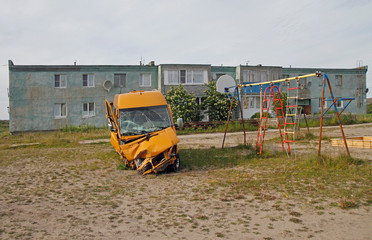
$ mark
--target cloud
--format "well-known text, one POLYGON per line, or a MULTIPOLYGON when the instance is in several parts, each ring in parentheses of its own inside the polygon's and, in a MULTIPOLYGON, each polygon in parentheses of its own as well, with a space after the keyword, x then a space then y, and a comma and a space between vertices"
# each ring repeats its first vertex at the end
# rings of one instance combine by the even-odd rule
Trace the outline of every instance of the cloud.
MULTIPOLYGON (((286 0, 282 1, 208 0, 198 1, 194 0, 184 1, 163 0, 135 1, 124 0, 92 1, 71 0, 57 1, 38 0, 32 1, 17 0, 3 2, 0 11, 0 64, 7 64, 8 59, 14 60, 15 64, 72 64, 76 60, 81 64, 138 64, 142 56, 147 61, 154 60, 158 63, 204 63, 216 65, 237 65, 246 63, 255 64, 302 67, 319 67, 350 68, 355 67, 357 60, 363 60, 364 64, 372 62, 372 20, 369 15, 372 10, 372 1, 319 1, 300 1, 286 0)), ((8 82, 7 67, 0 67, 0 91, 5 94, 8 82)), ((5 103, 7 99, 4 94, 0 94, 0 118, 7 116, 5 103)), ((368 86, 372 87, 371 73, 367 72, 368 86)))

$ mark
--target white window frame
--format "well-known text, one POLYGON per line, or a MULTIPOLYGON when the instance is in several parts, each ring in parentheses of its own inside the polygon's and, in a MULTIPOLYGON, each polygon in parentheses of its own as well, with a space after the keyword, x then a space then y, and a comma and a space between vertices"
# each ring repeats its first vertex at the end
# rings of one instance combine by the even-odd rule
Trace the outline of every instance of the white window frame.
MULTIPOLYGON (((323 101, 325 102, 324 107, 324 109, 326 109, 330 106, 331 106, 333 102, 331 101, 323 101)), ((343 101, 336 101, 336 103, 335 103, 337 108, 343 108, 343 101)), ((319 108, 321 108, 321 103, 319 103, 319 108)), ((331 107, 334 108, 334 106, 331 107)), ((320 100, 321 102, 321 97, 320 100)))
POLYGON ((57 88, 66 88, 67 86, 67 76, 64 74, 55 74, 54 77, 54 87, 57 88), (58 81, 57 79, 59 86, 56 86, 56 79, 58 75, 58 81), (64 83, 63 85, 60 83, 64 83))
POLYGON ((115 73, 114 76, 114 88, 125 88, 126 86, 126 73, 115 73), (115 81, 116 79, 115 77, 120 75, 120 76, 124 76, 124 81, 122 85, 120 82, 120 80, 123 80, 119 78, 118 81, 119 79, 119 85, 115 84, 117 82, 115 81))
POLYGON ((343 108, 343 101, 337 101, 336 104, 337 108, 343 108))
POLYGON ((151 87, 151 78, 152 74, 150 73, 141 73, 140 75, 139 82, 139 86, 142 87, 151 87))
POLYGON ((250 96, 249 99, 248 109, 255 109, 255 107, 256 97, 254 96, 250 96))
POLYGON ((201 70, 196 69, 188 70, 180 69, 182 70, 165 70, 164 73, 164 84, 167 85, 177 85, 181 84, 188 85, 203 85, 207 83, 208 83, 208 71, 206 70, 201 69, 201 70), (195 80, 196 76, 198 79, 197 83, 195 80))
POLYGON ((93 102, 87 102, 82 104, 82 116, 85 117, 91 117, 95 116, 95 103, 93 102), (90 111, 90 107, 93 106, 93 111, 90 111), (85 105, 87 110, 85 110, 84 111, 85 105))
POLYGON ((205 72, 204 70, 193 70, 189 71, 186 71, 186 84, 199 85, 200 85, 204 84, 205 72), (198 82, 195 82, 195 78, 198 78, 198 82))
POLYGON ((82 86, 85 87, 95 87, 95 76, 94 74, 82 74, 82 86), (87 77, 87 84, 88 85, 84 86, 84 76, 86 75, 87 77))
POLYGON ((66 118, 67 116, 67 107, 66 103, 55 103, 54 106, 54 117, 57 118, 66 118), (64 116, 63 114, 64 112, 64 116))
POLYGON ((260 109, 260 105, 261 105, 260 101, 260 97, 259 96, 255 98, 256 108, 256 109, 260 109))

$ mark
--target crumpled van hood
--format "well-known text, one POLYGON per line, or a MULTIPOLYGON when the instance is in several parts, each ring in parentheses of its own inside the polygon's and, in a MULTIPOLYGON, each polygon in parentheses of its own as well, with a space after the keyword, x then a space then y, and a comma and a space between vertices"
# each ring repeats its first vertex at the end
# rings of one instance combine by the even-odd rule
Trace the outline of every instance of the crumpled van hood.
MULTIPOLYGON (((140 157, 143 158, 151 158, 156 156, 168 149, 179 142, 179 140, 174 130, 170 126, 169 128, 156 132, 150 134, 150 138, 148 139, 145 137, 140 139, 120 146, 122 149, 127 159, 130 161, 140 157)), ((125 137, 124 140, 128 140, 131 138, 125 137)))

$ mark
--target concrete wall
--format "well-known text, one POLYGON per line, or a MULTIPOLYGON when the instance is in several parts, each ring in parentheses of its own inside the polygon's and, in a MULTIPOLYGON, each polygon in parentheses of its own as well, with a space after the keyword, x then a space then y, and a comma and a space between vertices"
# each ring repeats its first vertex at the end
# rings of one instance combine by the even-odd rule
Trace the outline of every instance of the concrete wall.
MULTIPOLYGON (((273 66, 244 66, 242 65, 237 68, 238 82, 242 84, 250 82, 263 82, 276 80, 280 78, 282 74, 282 68, 273 66)), ((253 115, 258 112, 260 112, 260 92, 252 90, 252 93, 244 94, 243 88, 240 93, 242 97, 242 101, 243 117, 245 119, 249 119, 253 115)), ((263 95, 265 90, 269 85, 262 87, 263 95)), ((247 92, 251 92, 250 88, 246 88, 247 92)), ((269 111, 271 114, 271 107, 269 111)))
MULTIPOLYGON (((356 98, 345 111, 361 114, 366 113, 366 77, 367 67, 356 69, 324 69, 302 68, 290 68, 259 66, 215 66, 199 64, 168 64, 139 66, 131 65, 55 65, 15 65, 9 60, 9 82, 10 132, 49 130, 59 129, 69 125, 77 126, 85 124, 100 127, 106 125, 105 109, 104 100, 113 101, 115 94, 124 93, 134 90, 148 90, 159 89, 164 95, 173 85, 168 83, 165 74, 169 71, 203 71, 203 83, 193 84, 183 84, 186 90, 193 93, 201 101, 207 88, 204 84, 226 74, 234 78, 237 84, 247 80, 247 76, 251 76, 255 81, 276 80, 282 76, 291 77, 305 74, 314 73, 319 70, 326 73, 329 77, 335 97, 352 97, 356 98), (65 103, 67 107, 67 115, 63 117, 54 117, 54 106, 59 103, 65 103), (82 74, 93 74, 95 78, 95 87, 82 87, 82 74), (54 83, 55 74, 62 74, 66 76, 67 83, 66 88, 55 88, 54 83), (83 116, 83 103, 95 103, 95 115, 87 117, 83 116), (126 86, 122 88, 114 86, 114 74, 126 74, 126 86), (139 80, 141 74, 151 74, 151 87, 140 87, 139 80), (342 86, 336 86, 335 81, 336 75, 342 76, 342 86), (104 89, 103 85, 107 80, 113 84, 109 91, 104 89)), ((319 101, 321 94, 320 78, 313 77, 300 82, 299 103, 311 106, 311 113, 320 112, 319 101)), ((244 119, 260 109, 254 109, 250 112, 244 108, 244 119)), ((287 87, 283 82, 280 87, 283 92, 287 87)), ((291 86, 295 85, 296 81, 291 81, 291 86)), ((249 105, 246 100, 245 106, 249 105)))
POLYGON ((15 66, 10 63, 9 68, 9 83, 10 95, 9 99, 10 115, 10 132, 48 130, 53 130, 62 128, 67 125, 79 126, 80 125, 88 125, 100 127, 106 125, 105 109, 104 100, 113 101, 114 95, 127 92, 134 90, 150 90, 158 88, 157 71, 157 67, 153 66, 15 66), (54 105, 57 103, 65 103, 67 107, 67 116, 63 117, 54 117, 54 105), (120 88, 114 88, 114 74, 119 74, 122 73, 126 74, 126 87, 120 88), (55 74, 62 74, 66 76, 67 80, 67 84, 66 88, 55 88, 54 83, 54 78, 55 74), (95 78, 95 83, 94 87, 82 87, 82 74, 94 74, 95 78), (151 87, 139 87, 139 79, 141 73, 151 74, 151 87), (83 103, 94 103, 95 107, 95 112, 93 116, 83 117, 83 103), (113 87, 108 91, 103 88, 104 81, 111 81, 113 87))
MULTIPOLYGON (((335 98, 355 98, 345 110, 345 112, 352 112, 358 114, 366 114, 366 77, 367 67, 363 68, 353 69, 329 69, 299 68, 283 68, 282 73, 284 77, 295 77, 300 75, 316 73, 314 72, 319 71, 326 73, 329 78, 333 93, 335 98), (342 76, 342 85, 337 87, 336 83, 336 75, 342 76)), ((319 100, 322 96, 322 77, 312 77, 299 81, 300 90, 299 91, 299 104, 311 105, 311 114, 320 113, 321 109, 320 110, 319 100)), ((325 92, 325 98, 330 98, 330 93, 326 85, 325 92)), ((281 87, 281 91, 285 91, 286 88, 282 82, 281 87)), ((291 81, 291 87, 295 87, 296 81, 291 81)), ((342 106, 345 106, 347 102, 345 100, 342 106)))
POLYGON ((180 64, 162 64, 160 68, 160 72, 159 75, 161 79, 160 84, 162 85, 159 85, 162 93, 165 95, 171 88, 173 86, 178 86, 181 84, 171 84, 167 83, 165 73, 166 75, 168 71, 179 71, 183 70, 188 71, 204 71, 205 75, 203 83, 195 84, 182 83, 183 86, 186 91, 192 93, 197 97, 203 97, 204 95, 204 91, 208 88, 204 85, 209 82, 211 78, 211 66, 209 65, 202 65, 180 64))

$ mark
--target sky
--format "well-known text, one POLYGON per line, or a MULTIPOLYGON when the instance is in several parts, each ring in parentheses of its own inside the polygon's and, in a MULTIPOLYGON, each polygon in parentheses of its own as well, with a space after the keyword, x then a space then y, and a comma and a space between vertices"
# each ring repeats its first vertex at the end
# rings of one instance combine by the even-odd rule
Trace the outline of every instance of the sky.
MULTIPOLYGON (((130 0, 107 0, 101 1, 85 0, 0 0, 0 119, 9 119, 7 107, 9 106, 8 91, 9 83, 8 60, 11 59, 15 65, 73 65, 75 60, 78 65, 137 65, 141 60, 147 63, 154 60, 156 64, 178 63, 235 66, 242 64, 272 66, 322 68, 354 68, 358 66, 372 64, 372 1, 368 0, 279 0, 130 0)), ((366 97, 372 97, 372 74, 370 69, 367 73, 367 87, 371 89, 366 97)))

